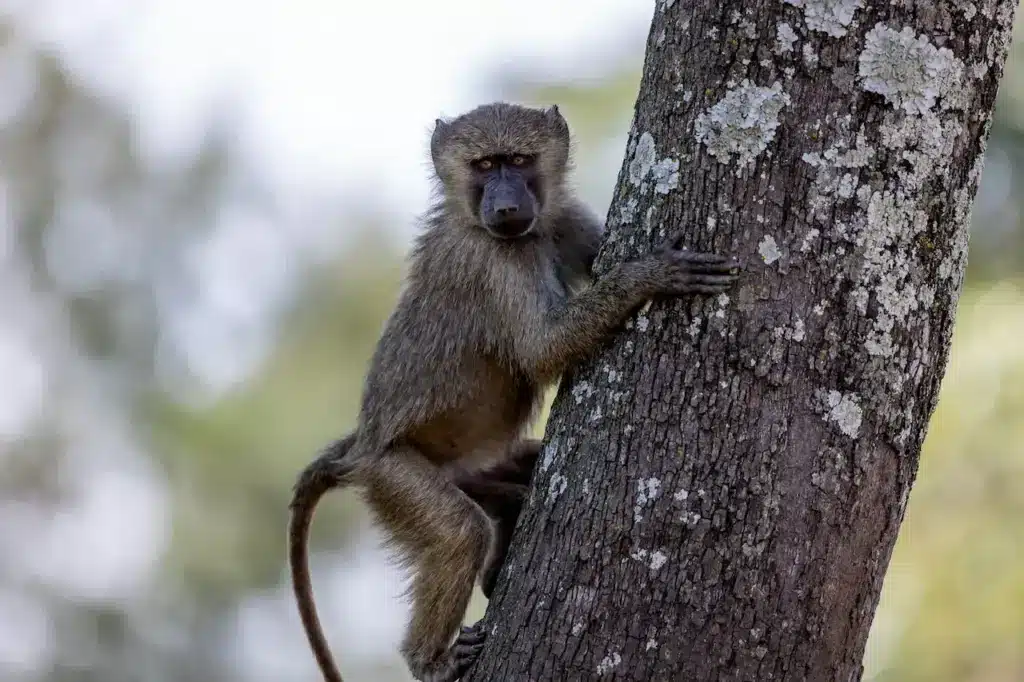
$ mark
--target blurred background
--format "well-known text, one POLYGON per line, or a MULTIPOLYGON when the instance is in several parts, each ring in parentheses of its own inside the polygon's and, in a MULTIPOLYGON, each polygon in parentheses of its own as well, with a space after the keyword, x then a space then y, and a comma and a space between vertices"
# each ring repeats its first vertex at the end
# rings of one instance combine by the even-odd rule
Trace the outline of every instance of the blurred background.
MULTIPOLYGON (((4 682, 282 682, 317 679, 292 600, 284 559, 284 532, 291 482, 320 445, 352 427, 367 357, 397 294, 405 248, 429 195, 427 139, 433 120, 500 97, 537 104, 559 103, 577 135, 578 186, 599 211, 606 210, 624 151, 653 3, 630 0, 517 0, 516 4, 449 0, 407 4, 267 0, 0 0, 0 679, 4 682)), ((974 218, 970 263, 949 369, 869 644, 866 681, 1024 681, 1024 99, 1024 43, 1018 34, 1006 71, 974 218)), ((364 511, 351 494, 326 499, 314 527, 314 575, 322 617, 346 675, 385 682, 410 680, 395 652, 407 611, 399 599, 404 577, 386 564, 364 511)), ((481 615, 486 602, 477 593, 469 620, 481 615)))

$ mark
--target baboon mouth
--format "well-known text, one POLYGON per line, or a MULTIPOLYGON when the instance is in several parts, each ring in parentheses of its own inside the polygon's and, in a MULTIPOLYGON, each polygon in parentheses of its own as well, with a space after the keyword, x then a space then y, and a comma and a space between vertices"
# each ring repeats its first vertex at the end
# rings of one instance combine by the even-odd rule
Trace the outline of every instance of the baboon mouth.
POLYGON ((532 230, 535 222, 534 218, 524 220, 506 220, 493 224, 489 224, 485 223, 486 228, 493 236, 504 239, 513 239, 525 236, 532 230))

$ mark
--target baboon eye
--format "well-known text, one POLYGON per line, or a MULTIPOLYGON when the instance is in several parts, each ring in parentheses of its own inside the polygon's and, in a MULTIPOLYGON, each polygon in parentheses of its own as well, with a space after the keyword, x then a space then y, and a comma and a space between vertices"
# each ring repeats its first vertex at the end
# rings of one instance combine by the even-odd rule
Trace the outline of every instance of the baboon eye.
POLYGON ((476 167, 480 170, 484 170, 484 171, 492 169, 494 164, 490 159, 481 159, 476 162, 476 167))
POLYGON ((516 166, 520 166, 524 165, 527 161, 526 157, 522 155, 516 155, 511 158, 511 163, 516 166))

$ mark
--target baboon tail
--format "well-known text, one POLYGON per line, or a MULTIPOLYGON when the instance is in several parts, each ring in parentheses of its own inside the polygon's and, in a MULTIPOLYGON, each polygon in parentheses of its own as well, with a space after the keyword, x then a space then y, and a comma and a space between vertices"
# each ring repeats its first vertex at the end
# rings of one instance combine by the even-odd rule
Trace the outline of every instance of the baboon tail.
POLYGON ((289 558, 294 592, 302 623, 314 655, 326 682, 345 682, 334 660, 317 614, 308 562, 308 536, 315 508, 322 496, 331 489, 346 486, 353 470, 353 463, 344 461, 355 440, 355 432, 328 445, 321 453, 300 475, 294 487, 292 500, 289 506, 291 514, 289 528, 289 558))

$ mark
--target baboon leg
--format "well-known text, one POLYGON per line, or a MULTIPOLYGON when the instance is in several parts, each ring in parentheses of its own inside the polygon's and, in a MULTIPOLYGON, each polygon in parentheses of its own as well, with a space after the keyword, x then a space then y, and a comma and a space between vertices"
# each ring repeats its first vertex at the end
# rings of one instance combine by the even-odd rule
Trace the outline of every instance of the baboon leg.
POLYGON ((458 487, 481 506, 493 521, 494 529, 490 551, 480 577, 481 588, 485 596, 490 600, 501 570, 504 565, 513 533, 521 510, 541 447, 541 442, 536 440, 525 440, 516 444, 509 457, 487 470, 463 475, 456 479, 458 487))
POLYGON ((413 572, 411 585, 412 615, 402 646, 402 652, 413 675, 423 682, 453 682, 461 677, 480 653, 485 635, 479 626, 458 630, 466 611, 474 583, 487 554, 492 529, 484 512, 433 464, 413 449, 402 449, 386 453, 367 467, 363 480, 368 503, 413 572), (458 637, 453 645, 451 640, 457 631, 458 637))

